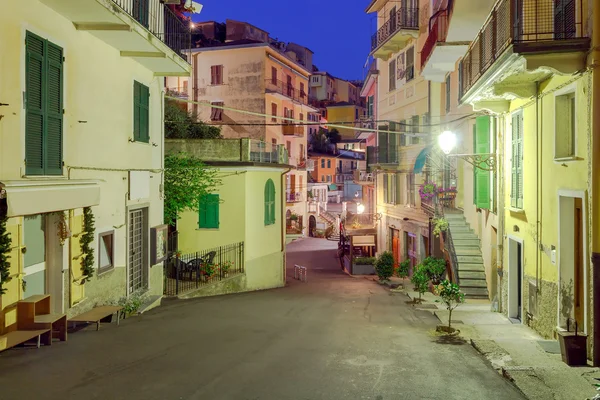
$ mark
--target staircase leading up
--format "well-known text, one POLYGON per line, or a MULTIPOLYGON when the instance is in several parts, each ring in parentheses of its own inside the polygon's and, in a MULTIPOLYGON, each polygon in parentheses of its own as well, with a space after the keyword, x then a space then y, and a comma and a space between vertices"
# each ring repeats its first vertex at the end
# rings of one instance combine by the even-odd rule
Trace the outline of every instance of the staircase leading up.
POLYGON ((449 224, 449 230, 451 234, 455 252, 458 263, 458 276, 461 290, 465 293, 465 298, 485 299, 489 299, 485 272, 479 239, 466 221, 464 214, 454 211, 445 213, 445 217, 449 224))
POLYGON ((339 241, 340 236, 339 228, 337 224, 337 219, 335 216, 328 212, 321 209, 319 213, 319 217, 321 217, 327 224, 333 228, 333 232, 332 235, 327 238, 328 240, 335 241, 339 241))

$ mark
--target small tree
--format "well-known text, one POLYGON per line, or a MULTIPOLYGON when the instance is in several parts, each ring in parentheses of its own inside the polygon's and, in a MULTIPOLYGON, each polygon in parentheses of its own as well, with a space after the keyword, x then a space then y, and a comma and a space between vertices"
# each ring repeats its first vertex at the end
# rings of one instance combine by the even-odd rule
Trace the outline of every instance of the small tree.
POLYGON ((389 279, 393 274, 395 261, 392 252, 386 251, 380 255, 375 263, 375 269, 378 276, 381 281, 389 280, 389 279))
POLYGON ((340 132, 337 129, 333 128, 327 132, 327 136, 329 143, 334 144, 335 144, 339 143, 342 139, 340 132))
MULTIPOLYGON (((175 100, 165 99, 165 137, 171 139, 182 139, 186 138, 193 139, 213 139, 221 137, 221 131, 219 127, 211 126, 199 121, 196 115, 190 113, 184 109, 175 100)), ((183 107, 187 107, 185 102, 183 107)))
POLYGON ((447 280, 443 280, 438 287, 437 290, 442 302, 446 305, 447 310, 449 311, 448 324, 448 328, 451 328, 452 315, 452 311, 461 304, 465 302, 465 296, 463 292, 461 292, 459 286, 447 280))
POLYGON ((409 276, 410 266, 410 260, 407 259, 407 260, 400 262, 399 265, 397 272, 398 277, 403 278, 403 279, 409 276))
POLYGON ((423 266, 428 277, 432 282, 434 284, 439 284, 443 276, 446 271, 446 263, 445 259, 432 257, 427 257, 423 262, 423 266))
POLYGON ((414 286, 414 290, 418 292, 419 294, 418 302, 421 303, 422 301, 422 296, 428 289, 429 278, 427 274, 426 269, 421 265, 419 265, 411 278, 411 282, 414 286))
POLYGON ((164 198, 164 219, 166 224, 174 225, 181 212, 187 210, 191 210, 197 213, 199 209, 200 198, 212 192, 221 183, 217 176, 218 171, 205 165, 202 161, 182 153, 177 155, 165 155, 164 198))

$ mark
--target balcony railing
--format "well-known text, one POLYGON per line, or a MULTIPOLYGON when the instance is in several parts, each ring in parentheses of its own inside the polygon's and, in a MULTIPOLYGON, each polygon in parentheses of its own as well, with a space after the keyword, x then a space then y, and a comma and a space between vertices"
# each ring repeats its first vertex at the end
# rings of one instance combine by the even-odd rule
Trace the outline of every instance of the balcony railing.
POLYGON ((308 104, 308 95, 307 88, 301 90, 293 85, 293 83, 284 82, 276 79, 265 79, 266 87, 266 91, 270 93, 276 93, 284 96, 294 101, 304 104, 308 104))
POLYGON ((282 126, 283 135, 289 136, 294 135, 292 136, 303 137, 304 135, 305 126, 299 125, 285 124, 285 120, 282 126))
POLYGON ((447 9, 438 11, 430 20, 429 25, 429 33, 422 50, 421 55, 421 69, 426 64, 434 49, 437 43, 442 43, 446 41, 447 33, 448 33, 449 17, 450 11, 447 9))
POLYGON ((288 163, 289 159, 285 145, 277 145, 270 143, 254 140, 250 140, 250 161, 254 162, 269 163, 288 163))
POLYGON ((545 0, 498 0, 483 27, 476 38, 472 43, 462 61, 462 78, 461 95, 467 93, 479 79, 494 63, 510 45, 519 45, 518 50, 524 52, 548 51, 555 44, 554 51, 564 51, 573 50, 571 44, 579 45, 577 39, 586 39, 582 24, 582 0, 549 1, 545 0))
POLYGON ((342 184, 349 181, 353 181, 354 179, 354 175, 352 174, 337 174, 335 177, 335 183, 340 184, 342 184))
POLYGON ((286 200, 288 203, 301 202, 303 201, 303 197, 301 192, 294 191, 290 189, 286 190, 286 200))
POLYGON ((398 164, 400 159, 399 158, 399 149, 390 147, 385 148, 381 148, 376 146, 369 146, 367 149, 367 158, 369 166, 375 165, 386 164, 398 164))
POLYGON ((386 42, 399 31, 404 29, 415 30, 419 29, 419 8, 411 8, 407 7, 399 10, 379 28, 377 32, 372 36, 371 51, 374 51, 386 42))
POLYGON ((188 56, 191 46, 191 33, 189 25, 179 17, 160 0, 111 0, 119 7, 138 22, 169 47, 182 58, 189 62, 188 56))
POLYGON ((374 181, 374 174, 369 172, 356 170, 355 172, 354 170, 354 181, 357 183, 373 183, 374 181))

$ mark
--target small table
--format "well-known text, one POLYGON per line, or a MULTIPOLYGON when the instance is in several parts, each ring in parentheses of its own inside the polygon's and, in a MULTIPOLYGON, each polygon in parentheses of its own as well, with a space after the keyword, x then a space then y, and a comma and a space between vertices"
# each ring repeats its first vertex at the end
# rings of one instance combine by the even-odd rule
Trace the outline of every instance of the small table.
POLYGON ((69 319, 69 322, 72 322, 76 325, 77 322, 93 323, 97 323, 97 332, 100 328, 100 324, 101 320, 112 315, 112 314, 117 313, 117 325, 119 325, 120 319, 120 312, 123 308, 120 306, 100 306, 92 309, 88 311, 76 316, 69 319))

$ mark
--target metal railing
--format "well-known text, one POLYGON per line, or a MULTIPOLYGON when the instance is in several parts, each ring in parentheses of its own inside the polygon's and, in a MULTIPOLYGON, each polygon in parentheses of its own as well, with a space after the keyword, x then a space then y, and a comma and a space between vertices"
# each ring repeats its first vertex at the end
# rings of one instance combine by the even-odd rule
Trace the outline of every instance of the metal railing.
POLYGON ((439 11, 430 19, 429 28, 429 33, 421 52, 421 69, 426 64, 434 49, 438 43, 442 43, 446 41, 448 30, 450 12, 447 8, 443 10, 439 11))
POLYGON ((285 82, 275 79, 265 79, 265 88, 267 92, 276 93, 280 94, 292 100, 299 102, 303 104, 308 104, 308 89, 306 86, 303 91, 299 89, 301 88, 296 88, 293 83, 285 82))
POLYGON ((380 47, 399 31, 406 29, 419 31, 419 9, 416 7, 407 7, 400 9, 380 27, 376 33, 372 35, 371 44, 371 51, 373 51, 380 47))
POLYGON ((244 242, 232 244, 188 254, 181 254, 177 252, 170 253, 166 261, 164 261, 164 296, 177 296, 198 289, 203 286, 244 272, 244 242))
POLYGON ((189 63, 188 55, 190 54, 191 46, 191 35, 190 26, 179 17, 160 0, 111 0, 126 13, 147 29, 175 52, 180 57, 189 63))
POLYGON ((250 140, 250 161, 254 162, 282 164, 288 164, 289 158, 285 146, 254 140, 250 140))
POLYGON ((299 192, 293 191, 289 189, 287 190, 286 191, 286 201, 290 203, 303 201, 303 197, 301 192, 299 192))
POLYGON ((479 79, 511 44, 539 44, 538 49, 534 46, 528 47, 529 51, 543 50, 548 43, 557 42, 559 50, 569 50, 571 46, 565 41, 570 41, 587 38, 582 26, 582 0, 563 0, 559 1, 537 0, 499 0, 495 5, 478 35, 472 43, 462 61, 462 84, 461 91, 463 95, 469 91, 479 79))
POLYGON ((373 183, 374 181, 374 174, 369 172, 356 170, 355 172, 354 170, 354 181, 357 182, 362 182, 373 183))

